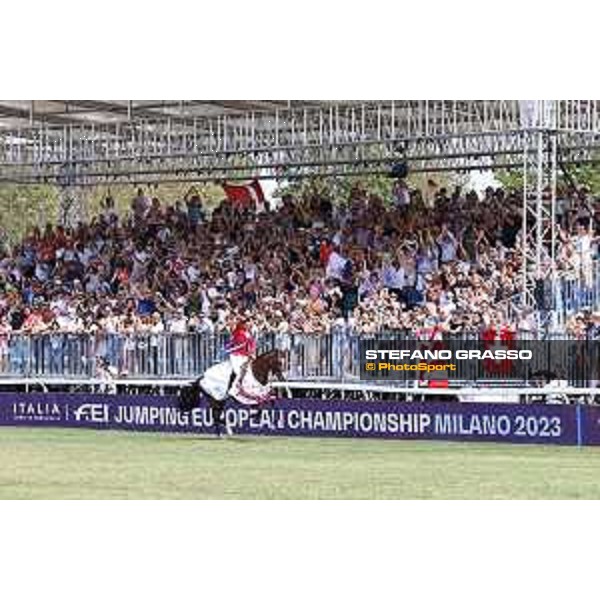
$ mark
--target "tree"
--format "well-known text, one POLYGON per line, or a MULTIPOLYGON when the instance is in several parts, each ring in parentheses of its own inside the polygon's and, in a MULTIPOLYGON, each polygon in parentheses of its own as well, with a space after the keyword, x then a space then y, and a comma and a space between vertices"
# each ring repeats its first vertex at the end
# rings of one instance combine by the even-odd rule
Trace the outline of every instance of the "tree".
POLYGON ((11 244, 18 242, 29 231, 35 227, 43 227, 50 222, 56 222, 59 215, 59 189, 53 186, 47 185, 20 186, 16 185, 0 185, 0 226, 3 231, 3 238, 11 244))
MULTIPOLYGON (((274 195, 280 197, 287 193, 300 197, 304 195, 317 195, 328 197, 333 201, 345 201, 349 198, 351 190, 358 186, 362 188, 367 194, 372 194, 380 197, 386 202, 392 202, 392 191, 395 179, 387 174, 370 174, 366 175, 332 176, 309 177, 282 182, 277 188, 274 195)), ((465 175, 444 172, 431 174, 425 173, 409 173, 407 181, 410 188, 424 189, 430 180, 434 181, 438 187, 451 188, 456 185, 465 185, 468 179, 465 175)))
POLYGON ((600 195, 600 164, 588 163, 589 164, 571 165, 567 167, 569 173, 571 177, 577 185, 588 187, 593 195, 600 195))
MULTIPOLYGON (((560 169, 557 178, 557 184, 558 188, 562 188, 569 187, 573 181, 577 187, 585 186, 595 195, 600 195, 600 164, 590 163, 586 164, 568 164, 565 169, 569 176, 568 178, 560 169)), ((523 169, 514 169, 509 171, 505 170, 499 171, 495 174, 496 179, 500 182, 502 186, 515 189, 522 189, 523 185, 523 169)))
POLYGON ((131 201, 139 187, 143 189, 145 194, 150 197, 158 197, 162 205, 171 205, 178 201, 182 201, 188 191, 192 186, 196 188, 203 202, 203 207, 209 213, 226 197, 221 187, 215 183, 169 182, 143 185, 129 184, 108 185, 104 184, 90 188, 86 188, 80 192, 85 195, 85 203, 88 208, 90 215, 96 214, 100 211, 107 196, 111 196, 115 203, 115 208, 118 214, 124 214, 130 209, 131 201))
MULTIPOLYGON (((0 225, 5 240, 12 244, 16 243, 35 227, 43 228, 47 223, 57 224, 61 218, 61 196, 66 192, 55 185, 17 185, 1 184, 0 189, 0 225)), ((198 183, 183 182, 140 186, 128 184, 108 185, 103 184, 93 187, 73 187, 68 190, 68 194, 77 199, 79 217, 86 222, 102 210, 106 197, 110 195, 114 199, 116 211, 121 215, 129 210, 132 198, 135 194, 138 187, 142 187, 147 195, 151 197, 157 196, 163 204, 169 205, 182 200, 191 186, 195 185, 203 201, 204 209, 210 213, 226 196, 219 185, 211 183, 198 183)))

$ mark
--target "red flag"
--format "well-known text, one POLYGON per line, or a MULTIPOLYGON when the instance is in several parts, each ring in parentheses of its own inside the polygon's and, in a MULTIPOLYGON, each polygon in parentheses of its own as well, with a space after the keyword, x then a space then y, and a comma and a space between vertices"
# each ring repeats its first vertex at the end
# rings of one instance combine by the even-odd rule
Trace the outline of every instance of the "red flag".
MULTIPOLYGON (((514 345, 514 333, 506 326, 504 325, 498 328, 491 326, 482 332, 482 338, 484 342, 484 350, 493 350, 498 349, 505 350, 512 349, 514 345)), ((483 361, 485 372, 492 373, 508 376, 512 370, 513 362, 509 359, 494 360, 492 359, 486 359, 483 361)))
POLYGON ((249 183, 238 185, 223 183, 222 186, 228 199, 236 205, 244 207, 254 207, 258 209, 263 207, 265 202, 265 198, 260 184, 258 180, 254 179, 249 183))

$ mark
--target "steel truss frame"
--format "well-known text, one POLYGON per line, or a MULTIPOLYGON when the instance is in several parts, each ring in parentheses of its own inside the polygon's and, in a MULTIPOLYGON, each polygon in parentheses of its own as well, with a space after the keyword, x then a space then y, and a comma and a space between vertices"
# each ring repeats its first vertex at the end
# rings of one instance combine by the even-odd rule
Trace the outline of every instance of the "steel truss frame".
POLYGON ((521 234, 523 285, 523 301, 526 306, 538 306, 543 303, 543 290, 547 281, 551 281, 553 291, 556 284, 556 245, 557 239, 556 206, 557 146, 557 137, 555 132, 539 130, 524 133, 523 174, 523 225, 521 234))
MULTIPOLYGON (((392 101, 372 102, 334 103, 210 118, 141 117, 120 123, 36 124, 31 127, 0 133, 0 181, 31 183, 69 179, 76 185, 91 185, 115 181, 134 183, 145 179, 159 181, 169 175, 175 179, 246 178, 250 175, 268 177, 325 174, 358 174, 379 170, 388 172, 390 164, 405 153, 415 171, 423 171, 500 168, 519 164, 522 147, 521 131, 532 124, 524 122, 522 103, 514 101, 392 101)), ((559 131, 587 133, 599 131, 600 105, 597 101, 563 101, 556 106, 556 127, 559 131)))
POLYGON ((21 184, 56 183, 66 190, 81 186, 117 183, 158 183, 168 181, 205 181, 245 179, 252 177, 283 179, 328 175, 340 176, 390 172, 392 163, 407 160, 413 172, 460 171, 512 168, 523 169, 523 305, 536 306, 535 282, 555 276, 556 223, 555 210, 558 149, 565 164, 595 161, 600 147, 600 100, 567 101, 409 101, 324 103, 242 114, 200 118, 143 115, 124 122, 99 124, 91 123, 56 124, 40 122, 26 128, 0 132, 0 181, 21 184))

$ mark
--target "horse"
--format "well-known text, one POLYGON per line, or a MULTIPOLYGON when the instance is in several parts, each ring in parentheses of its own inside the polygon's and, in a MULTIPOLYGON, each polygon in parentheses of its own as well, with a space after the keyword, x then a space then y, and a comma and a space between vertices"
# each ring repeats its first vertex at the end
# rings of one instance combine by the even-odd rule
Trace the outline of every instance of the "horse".
POLYGON ((213 366, 180 393, 179 409, 187 413, 200 405, 200 396, 204 393, 208 399, 209 405, 218 436, 223 425, 230 434, 224 414, 227 398, 232 397, 242 404, 252 405, 259 412, 268 406, 272 406, 274 399, 273 392, 269 389, 266 394, 255 398, 250 395, 249 402, 243 402, 231 387, 240 387, 249 372, 257 383, 266 388, 272 377, 280 381, 284 380, 284 367, 286 354, 283 350, 275 349, 258 355, 255 359, 251 359, 243 366, 237 381, 233 381, 233 370, 228 360, 213 366))

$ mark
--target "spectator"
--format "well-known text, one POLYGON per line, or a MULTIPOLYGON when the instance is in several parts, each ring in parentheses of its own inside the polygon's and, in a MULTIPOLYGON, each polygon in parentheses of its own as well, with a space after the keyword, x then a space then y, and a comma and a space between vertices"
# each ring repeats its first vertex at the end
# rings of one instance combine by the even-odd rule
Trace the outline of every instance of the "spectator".
MULTIPOLYGON (((493 313, 512 328, 533 327, 531 320, 509 313, 511 301, 522 289, 519 243, 522 213, 519 194, 490 188, 482 195, 456 188, 451 192, 429 184, 430 206, 425 205, 421 193, 402 182, 394 187, 404 211, 355 186, 346 203, 318 192, 296 200, 287 194, 278 209, 259 214, 237 209, 225 200, 207 220, 198 212, 200 196, 193 187, 179 205, 163 207, 156 197, 150 203, 140 188, 131 205, 131 211, 120 218, 110 197, 106 199, 101 214, 76 228, 46 227, 43 232, 36 228, 14 247, 0 254, 0 318, 10 332, 100 332, 107 335, 106 350, 112 364, 118 351, 110 336, 143 333, 155 338, 163 331, 180 334, 192 331, 220 333, 244 311, 262 332, 325 332, 340 328, 342 322, 354 332, 372 332, 382 328, 413 333, 433 327, 455 332, 478 332, 493 313)), ((565 217, 557 255, 565 310, 577 309, 593 300, 593 261, 597 251, 591 216, 597 214, 597 202, 590 194, 566 189, 560 193, 577 212, 578 222, 565 217)), ((541 273, 541 287, 547 286, 547 278, 541 273)))

